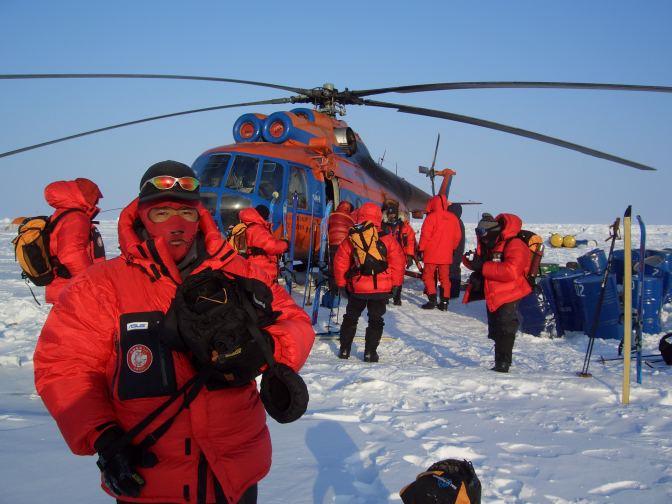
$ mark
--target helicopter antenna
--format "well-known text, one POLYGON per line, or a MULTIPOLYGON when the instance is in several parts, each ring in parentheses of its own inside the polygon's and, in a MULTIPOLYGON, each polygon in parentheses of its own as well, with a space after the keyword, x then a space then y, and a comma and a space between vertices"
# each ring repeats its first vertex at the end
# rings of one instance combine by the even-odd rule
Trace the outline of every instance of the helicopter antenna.
POLYGON ((383 154, 379 159, 378 164, 382 166, 386 153, 386 149, 385 149, 383 154))
POLYGON ((435 186, 434 181, 436 173, 435 172, 435 166, 440 140, 440 133, 437 133, 437 140, 433 160, 431 167, 432 168, 428 168, 423 166, 419 166, 419 172, 425 174, 430 178, 431 182, 432 196, 435 196, 435 186))

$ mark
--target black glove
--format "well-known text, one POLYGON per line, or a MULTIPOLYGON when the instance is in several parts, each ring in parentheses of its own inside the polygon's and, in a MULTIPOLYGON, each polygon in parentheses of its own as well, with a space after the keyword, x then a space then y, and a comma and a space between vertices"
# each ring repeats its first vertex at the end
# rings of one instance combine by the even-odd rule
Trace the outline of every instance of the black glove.
POLYGON ((145 467, 153 467, 158 461, 157 457, 152 453, 130 444, 119 449, 117 445, 125 433, 119 426, 113 426, 104 431, 94 443, 94 447, 99 455, 97 464, 102 473, 105 484, 114 495, 118 496, 139 497, 142 488, 146 483, 139 473, 135 471, 134 466, 145 467))
POLYGON ((416 255, 417 260, 420 262, 422 262, 423 261, 424 255, 423 251, 418 251, 416 255))
POLYGON ((302 378, 289 367, 279 363, 263 374, 260 387, 260 396, 266 410, 270 416, 280 423, 288 423, 296 420, 304 414, 307 408, 309 397, 306 385, 302 378))
POLYGON ((339 296, 345 299, 348 299, 349 294, 346 288, 344 287, 340 287, 338 290, 338 292, 339 296))
POLYGON ((397 285, 392 287, 392 296, 393 298, 397 298, 400 295, 402 286, 397 285))
POLYGON ((413 257, 411 256, 407 256, 406 261, 406 267, 407 269, 411 267, 413 263, 413 257))
POLYGON ((481 272, 483 267, 484 261, 481 256, 474 254, 474 255, 470 262, 470 266, 473 271, 477 272, 481 272))

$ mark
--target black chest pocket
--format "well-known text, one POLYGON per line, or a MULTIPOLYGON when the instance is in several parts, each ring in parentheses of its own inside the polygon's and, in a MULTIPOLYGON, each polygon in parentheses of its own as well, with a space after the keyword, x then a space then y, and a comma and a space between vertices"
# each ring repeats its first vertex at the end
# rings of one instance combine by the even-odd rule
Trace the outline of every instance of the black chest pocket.
POLYGON ((151 312, 123 314, 120 319, 120 336, 119 355, 117 368, 118 378, 118 396, 121 400, 172 395, 176 390, 176 380, 172 352, 161 341, 161 333, 163 329, 164 313, 157 311, 151 312))

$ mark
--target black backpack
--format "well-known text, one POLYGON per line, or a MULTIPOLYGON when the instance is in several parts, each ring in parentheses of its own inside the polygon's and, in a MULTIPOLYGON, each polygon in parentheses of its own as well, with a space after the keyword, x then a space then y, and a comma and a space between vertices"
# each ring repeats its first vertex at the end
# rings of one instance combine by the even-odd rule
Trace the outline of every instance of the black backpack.
POLYGON ((481 483, 474 470, 472 463, 466 460, 446 459, 432 465, 424 472, 419 474, 414 482, 403 488, 399 493, 404 504, 481 504, 481 483))

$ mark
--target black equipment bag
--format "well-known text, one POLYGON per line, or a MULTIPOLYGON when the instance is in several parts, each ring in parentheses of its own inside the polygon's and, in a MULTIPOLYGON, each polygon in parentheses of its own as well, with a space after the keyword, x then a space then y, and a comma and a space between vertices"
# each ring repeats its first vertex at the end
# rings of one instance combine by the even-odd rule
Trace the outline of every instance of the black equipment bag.
POLYGON ((272 323, 280 313, 271 311, 272 293, 263 282, 239 276, 228 276, 219 270, 208 269, 190 276, 179 286, 167 317, 167 329, 163 341, 171 348, 178 351, 191 351, 197 370, 208 365, 214 366, 209 386, 216 382, 221 386, 241 386, 248 383, 261 373, 261 367, 268 363, 266 356, 273 353, 273 339, 266 333, 260 330, 256 339, 251 332, 252 327, 262 328, 272 323))
POLYGON ((474 470, 472 463, 466 460, 446 459, 432 465, 424 472, 419 474, 414 482, 403 488, 399 493, 404 504, 481 504, 481 483, 474 470))
POLYGON ((669 333, 662 337, 659 343, 659 350, 665 363, 668 365, 672 365, 672 342, 668 341, 672 339, 672 333, 669 333))

